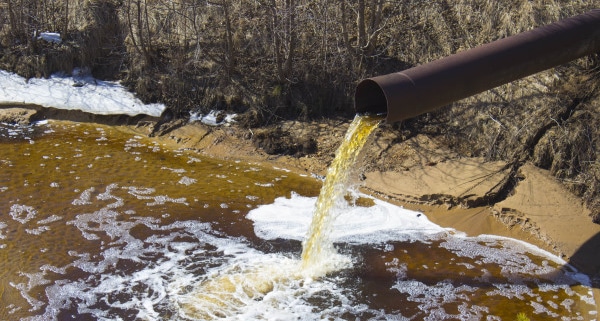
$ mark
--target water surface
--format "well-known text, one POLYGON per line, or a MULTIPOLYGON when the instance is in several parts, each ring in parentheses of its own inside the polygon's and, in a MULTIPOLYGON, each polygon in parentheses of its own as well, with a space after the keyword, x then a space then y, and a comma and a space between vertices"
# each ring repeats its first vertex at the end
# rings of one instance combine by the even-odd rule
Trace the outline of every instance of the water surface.
POLYGON ((0 128, 0 320, 173 320, 223 318, 235 320, 256 319, 359 319, 435 320, 452 319, 475 320, 513 320, 520 311, 534 320, 592 320, 597 318, 588 279, 556 257, 524 243, 491 236, 471 237, 433 224, 424 216, 375 199, 370 207, 353 206, 351 201, 337 210, 331 237, 339 255, 330 257, 338 267, 323 277, 311 278, 301 272, 302 243, 308 230, 321 182, 280 168, 267 168, 243 162, 210 159, 190 150, 171 150, 144 137, 102 125, 52 122, 25 127, 2 124, 0 128))

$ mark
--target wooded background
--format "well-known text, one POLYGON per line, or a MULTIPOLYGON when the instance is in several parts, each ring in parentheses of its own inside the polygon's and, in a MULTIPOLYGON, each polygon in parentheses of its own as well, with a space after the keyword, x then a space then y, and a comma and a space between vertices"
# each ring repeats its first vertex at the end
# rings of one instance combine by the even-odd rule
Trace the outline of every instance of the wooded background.
POLYGON ((581 13, 592 7, 592 1, 523 1, 447 0, 437 1, 415 0, 398 1, 376 0, 178 0, 1 0, 0 35, 3 51, 2 68, 15 71, 27 77, 45 76, 58 71, 70 73, 74 67, 88 67, 96 77, 103 79, 121 79, 147 102, 163 102, 180 114, 190 110, 231 109, 241 112, 253 107, 261 121, 279 117, 309 117, 351 112, 354 87, 358 80, 373 75, 400 70, 570 16, 581 13), (60 32, 64 41, 60 44, 52 45, 35 38, 41 32, 60 32))

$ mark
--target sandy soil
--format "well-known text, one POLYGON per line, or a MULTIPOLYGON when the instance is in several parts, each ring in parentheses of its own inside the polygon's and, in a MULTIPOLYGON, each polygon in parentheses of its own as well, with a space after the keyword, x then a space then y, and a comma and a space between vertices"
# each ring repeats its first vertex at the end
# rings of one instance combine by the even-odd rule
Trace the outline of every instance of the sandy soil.
MULTIPOLYGON (((522 166, 518 171, 519 182, 505 195, 498 196, 502 187, 506 185, 509 171, 503 162, 486 162, 482 159, 460 157, 431 138, 419 135, 400 142, 390 130, 378 129, 364 150, 361 165, 362 170, 356 176, 360 178, 363 191, 376 197, 422 212, 437 224, 464 232, 469 235, 492 234, 521 239, 558 255, 592 277, 596 294, 597 304, 600 296, 600 225, 594 224, 581 200, 569 192, 546 171, 529 164, 522 166), (490 204, 489 200, 500 200, 490 204)), ((224 159, 245 160, 283 167, 303 174, 324 175, 349 124, 348 120, 325 120, 317 122, 289 122, 279 125, 296 137, 314 137, 318 147, 317 152, 306 156, 297 157, 268 154, 253 145, 252 138, 258 130, 243 129, 236 126, 212 127, 197 123, 172 123, 164 125, 160 132, 156 132, 156 119, 140 119, 133 125, 120 125, 123 130, 154 136, 155 139, 174 148, 191 148, 210 156, 224 159)), ((29 108, 5 108, 0 108, 0 121, 26 122, 31 118, 41 117, 29 108)), ((105 120, 113 125, 115 121, 105 120)))

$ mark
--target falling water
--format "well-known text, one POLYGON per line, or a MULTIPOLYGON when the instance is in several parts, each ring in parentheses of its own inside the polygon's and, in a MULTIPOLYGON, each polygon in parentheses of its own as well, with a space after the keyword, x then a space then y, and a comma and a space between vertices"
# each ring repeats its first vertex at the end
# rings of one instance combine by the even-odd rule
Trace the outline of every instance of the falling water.
POLYGON ((348 180, 362 148, 371 133, 378 125, 383 118, 379 117, 356 115, 348 129, 345 138, 336 153, 335 158, 330 166, 323 186, 318 197, 312 221, 306 239, 303 243, 302 264, 303 270, 318 274, 329 269, 327 265, 327 258, 336 253, 328 237, 335 216, 334 211, 338 203, 343 201, 343 197, 348 188, 348 180))
POLYGON ((275 264, 259 264, 247 266, 233 266, 232 268, 215 275, 199 285, 193 293, 180 303, 186 316, 196 319, 214 319, 227 316, 249 302, 263 297, 274 289, 277 284, 289 284, 300 282, 304 278, 317 278, 339 269, 347 263, 343 256, 337 255, 328 237, 335 217, 336 205, 343 201, 343 197, 348 189, 347 184, 354 165, 363 146, 371 133, 377 126, 382 118, 357 115, 349 127, 342 143, 336 152, 336 156, 328 171, 324 184, 321 189, 314 211, 312 221, 303 245, 302 261, 298 262, 294 260, 280 260, 275 264))

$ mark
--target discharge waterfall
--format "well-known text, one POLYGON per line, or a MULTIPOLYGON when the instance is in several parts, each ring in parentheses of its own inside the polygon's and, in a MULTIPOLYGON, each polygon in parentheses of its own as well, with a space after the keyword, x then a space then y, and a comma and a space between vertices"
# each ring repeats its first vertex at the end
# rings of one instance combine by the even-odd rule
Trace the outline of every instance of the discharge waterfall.
POLYGON ((306 277, 311 278, 318 278, 336 270, 340 262, 334 258, 337 253, 329 239, 329 235, 335 218, 335 211, 340 203, 344 201, 344 195, 348 190, 347 182, 363 146, 371 133, 383 118, 357 115, 349 127, 342 143, 338 149, 334 160, 330 166, 315 207, 311 224, 303 245, 302 261, 283 261, 275 263, 264 263, 260 262, 254 266, 232 264, 229 268, 203 282, 199 286, 192 294, 179 302, 182 314, 193 319, 200 319, 207 320, 236 315, 242 307, 249 305, 258 298, 262 298, 279 284, 289 284, 306 277))
POLYGON ((333 161, 328 170, 327 175, 316 204, 311 224, 308 231, 307 237, 303 244, 302 263, 303 271, 318 269, 327 263, 327 257, 335 252, 332 243, 327 239, 335 217, 334 211, 339 203, 344 201, 344 196, 347 191, 349 177, 360 153, 371 132, 375 129, 383 118, 374 116, 368 116, 356 115, 353 121, 350 125, 333 161))

